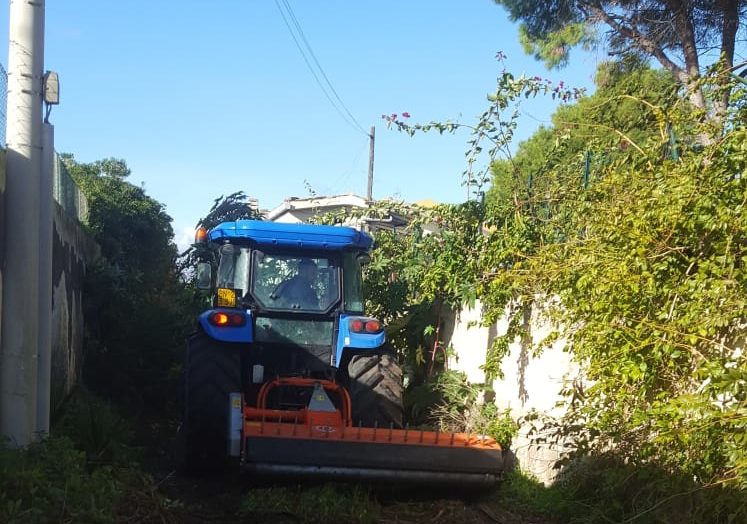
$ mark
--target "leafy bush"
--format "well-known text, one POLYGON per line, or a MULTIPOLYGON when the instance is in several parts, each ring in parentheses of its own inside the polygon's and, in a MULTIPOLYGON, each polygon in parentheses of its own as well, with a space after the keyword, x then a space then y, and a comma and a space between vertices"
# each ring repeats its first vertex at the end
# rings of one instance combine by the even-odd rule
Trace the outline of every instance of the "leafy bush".
POLYGON ((12 524, 41 523, 103 523, 119 521, 119 516, 125 514, 132 522, 176 522, 176 517, 170 513, 169 501, 159 493, 150 476, 141 471, 136 462, 138 454, 131 442, 133 432, 129 423, 118 415, 111 405, 83 390, 78 390, 65 404, 53 426, 51 435, 25 449, 12 448, 5 442, 0 443, 0 522, 12 524))
POLYGON ((193 289, 182 281, 176 266, 177 253, 170 219, 162 204, 148 196, 143 189, 126 181, 131 171, 123 160, 110 159, 89 163, 79 163, 70 155, 63 155, 65 166, 88 199, 89 211, 88 230, 101 247, 102 258, 96 266, 88 268, 84 298, 84 312, 86 323, 85 356, 83 374, 84 382, 96 393, 118 401, 123 408, 132 413, 145 411, 163 413, 174 409, 176 387, 185 339, 196 318, 199 299, 193 289))
POLYGON ((623 463, 611 456, 585 457, 569 466, 554 490, 561 494, 566 502, 558 513, 566 522, 582 524, 600 522, 633 522, 641 524, 694 522, 692 523, 731 523, 747 521, 747 501, 743 492, 718 485, 706 487, 684 476, 673 476, 651 465, 640 466, 623 463))
POLYGON ((90 471, 85 452, 76 449, 69 437, 49 437, 23 450, 11 449, 5 443, 0 448, 0 521, 10 523, 113 522, 120 490, 110 467, 101 467, 90 471))
MULTIPOLYGON (((472 128, 465 184, 481 186, 490 167, 494 183, 484 207, 478 202, 436 210, 428 216, 438 231, 414 242, 415 296, 426 297, 446 290, 445 297, 480 298, 484 323, 491 324, 510 310, 509 333, 494 342, 484 368, 488 376, 498 376, 510 342, 522 337, 522 317, 535 305, 557 330, 531 350, 533 356, 542 351, 548 341, 564 337, 567 349, 583 375, 565 390, 567 414, 553 430, 581 455, 614 450, 627 462, 697 479, 704 486, 721 483, 747 489, 747 358, 744 352, 747 303, 747 214, 744 210, 747 192, 747 131, 744 126, 747 90, 735 81, 729 88, 731 103, 720 128, 682 98, 670 76, 633 62, 600 67, 598 93, 558 109, 552 127, 543 128, 514 154, 507 152, 522 99, 544 92, 540 78, 515 77, 504 70, 488 108, 473 126, 450 123, 409 124, 387 116, 388 122, 409 134, 432 131, 452 132, 461 127, 472 128), (489 161, 472 172, 473 162, 487 156, 489 161), (506 160, 493 162, 499 153, 506 153, 506 160)), ((703 78, 704 91, 719 97, 731 76, 716 69, 703 78)))
POLYGON ((491 500, 492 504, 518 512, 541 515, 568 524, 626 523, 645 524, 672 524, 691 523, 728 524, 747 521, 747 500, 741 491, 720 486, 705 487, 683 476, 674 477, 652 466, 635 466, 623 463, 611 456, 587 456, 566 467, 556 483, 548 487, 519 471, 509 472, 491 500))
POLYGON ((108 402, 93 395, 83 388, 78 388, 65 404, 64 409, 54 426, 54 433, 64 435, 69 438, 77 449, 84 451, 88 466, 95 467, 102 465, 126 465, 136 459, 136 452, 130 444, 133 437, 133 431, 131 425, 121 417, 115 408, 108 402))

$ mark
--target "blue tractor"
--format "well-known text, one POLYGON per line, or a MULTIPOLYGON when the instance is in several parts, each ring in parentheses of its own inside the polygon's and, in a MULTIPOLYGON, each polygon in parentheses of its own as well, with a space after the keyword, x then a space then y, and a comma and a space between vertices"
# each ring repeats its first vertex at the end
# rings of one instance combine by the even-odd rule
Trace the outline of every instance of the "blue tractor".
POLYGON ((240 220, 221 224, 209 231, 198 231, 197 239, 210 259, 197 264, 198 287, 211 291, 212 306, 198 317, 198 328, 188 341, 185 368, 185 408, 183 426, 186 468, 193 471, 217 471, 234 460, 245 469, 264 475, 342 479, 397 480, 416 482, 493 484, 502 469, 501 449, 495 441, 484 436, 415 430, 403 425, 402 374, 381 322, 365 315, 361 286, 361 265, 368 261, 373 239, 364 232, 345 227, 240 220))

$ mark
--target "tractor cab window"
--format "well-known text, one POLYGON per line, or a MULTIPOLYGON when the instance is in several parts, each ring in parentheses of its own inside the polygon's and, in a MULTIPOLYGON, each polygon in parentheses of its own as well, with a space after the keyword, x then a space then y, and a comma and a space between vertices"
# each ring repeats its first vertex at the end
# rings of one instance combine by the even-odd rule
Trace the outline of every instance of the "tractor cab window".
POLYGON ((252 287, 252 295, 264 308, 272 310, 296 310, 310 312, 326 311, 339 300, 339 269, 336 261, 327 257, 292 255, 276 255, 256 251, 252 287))
POLYGON ((229 288, 237 291, 237 295, 241 296, 247 292, 248 287, 250 260, 250 253, 248 248, 237 246, 230 244, 225 244, 219 248, 220 257, 219 266, 217 271, 216 284, 218 288, 229 288))

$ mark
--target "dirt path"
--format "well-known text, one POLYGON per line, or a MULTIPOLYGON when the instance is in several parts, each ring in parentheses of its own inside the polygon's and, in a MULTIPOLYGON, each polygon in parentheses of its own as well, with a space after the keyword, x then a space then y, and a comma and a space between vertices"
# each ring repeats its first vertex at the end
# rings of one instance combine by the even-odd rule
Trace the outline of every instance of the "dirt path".
MULTIPOLYGON (((203 523, 222 524, 242 522, 284 524, 300 524, 322 522, 366 522, 386 524, 414 524, 418 523, 441 524, 461 523, 490 524, 553 524, 546 518, 518 513, 502 507, 490 496, 478 501, 467 501, 436 496, 430 497, 422 492, 394 496, 389 492, 367 491, 370 505, 376 509, 368 518, 350 520, 352 516, 344 514, 320 515, 307 514, 315 508, 303 508, 303 501, 297 498, 306 490, 318 490, 319 485, 287 485, 259 486, 235 475, 223 478, 197 479, 174 475, 160 483, 159 489, 173 504, 174 522, 193 524, 203 523), (258 492, 261 499, 268 491, 275 497, 288 497, 290 507, 273 509, 253 508, 251 502, 259 497, 251 495, 258 492)), ((341 491, 340 496, 344 498, 351 487, 340 485, 328 485, 341 491)))

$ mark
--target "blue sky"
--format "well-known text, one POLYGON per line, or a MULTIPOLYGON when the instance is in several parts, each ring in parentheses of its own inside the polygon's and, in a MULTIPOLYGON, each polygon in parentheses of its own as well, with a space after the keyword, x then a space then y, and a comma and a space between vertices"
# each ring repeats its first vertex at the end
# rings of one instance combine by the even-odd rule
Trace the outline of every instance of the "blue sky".
MULTIPOLYGON (((132 170, 131 183, 144 184, 148 193, 166 206, 179 241, 184 242, 197 219, 206 213, 215 197, 239 190, 259 199, 261 208, 273 208, 289 196, 308 196, 307 185, 318 194, 365 193, 368 162, 368 138, 339 117, 313 79, 284 24, 274 0, 105 0, 47 0, 45 66, 60 73, 61 103, 52 113, 57 151, 73 153, 80 162, 113 156, 125 159, 132 170)), ((385 128, 381 114, 408 111, 414 121, 457 119, 468 124, 487 107, 485 95, 493 90, 500 67, 494 56, 502 50, 511 72, 542 76, 589 88, 596 65, 605 55, 575 53, 571 67, 559 72, 548 72, 519 48, 516 25, 510 23, 504 10, 489 0, 383 0, 372 2, 288 0, 306 36, 337 93, 364 128, 376 125, 375 198, 396 197, 412 202, 426 198, 444 202, 464 201, 466 192, 461 183, 467 135, 410 137, 385 128)), ((526 103, 517 137, 526 138, 552 113, 553 101, 536 99, 526 103)), ((8 7, 0 15, 0 31, 7 35, 8 7)), ((2 63, 7 66, 7 38, 3 38, 2 63)))

